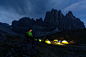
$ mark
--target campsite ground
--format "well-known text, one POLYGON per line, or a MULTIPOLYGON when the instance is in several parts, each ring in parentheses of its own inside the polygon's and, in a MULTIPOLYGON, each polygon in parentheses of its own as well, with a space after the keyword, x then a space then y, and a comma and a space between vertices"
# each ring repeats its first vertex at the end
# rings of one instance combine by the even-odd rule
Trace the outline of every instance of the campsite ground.
POLYGON ((75 45, 76 44, 63 46, 53 45, 48 45, 44 44, 37 46, 38 50, 39 54, 38 52, 38 57, 86 57, 86 27, 85 29, 81 29, 73 30, 68 31, 58 32, 54 34, 43 36, 38 38, 44 38, 48 39, 52 41, 53 39, 64 40, 70 41, 72 40, 77 44, 75 45))
POLYGON ((37 45, 38 51, 37 56, 40 57, 86 57, 86 46, 74 45, 68 45, 64 46, 52 45, 43 44, 38 46, 37 45))

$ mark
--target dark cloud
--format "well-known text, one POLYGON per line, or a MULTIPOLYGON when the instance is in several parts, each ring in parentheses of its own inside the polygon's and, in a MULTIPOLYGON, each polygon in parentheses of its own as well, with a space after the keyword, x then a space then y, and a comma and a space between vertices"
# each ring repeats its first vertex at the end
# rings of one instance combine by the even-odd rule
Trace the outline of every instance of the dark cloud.
POLYGON ((3 7, 7 10, 13 9, 16 13, 24 14, 25 12, 25 7, 24 9, 25 5, 25 2, 22 0, 1 0, 0 3, 1 7, 3 7))

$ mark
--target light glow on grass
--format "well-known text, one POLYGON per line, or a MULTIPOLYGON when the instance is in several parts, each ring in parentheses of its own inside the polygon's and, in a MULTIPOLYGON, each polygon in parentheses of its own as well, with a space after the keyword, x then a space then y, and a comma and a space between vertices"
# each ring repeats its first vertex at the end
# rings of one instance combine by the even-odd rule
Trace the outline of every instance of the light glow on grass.
POLYGON ((61 44, 59 41, 57 44, 61 44))
POLYGON ((65 45, 59 42, 55 44, 60 45, 65 45))

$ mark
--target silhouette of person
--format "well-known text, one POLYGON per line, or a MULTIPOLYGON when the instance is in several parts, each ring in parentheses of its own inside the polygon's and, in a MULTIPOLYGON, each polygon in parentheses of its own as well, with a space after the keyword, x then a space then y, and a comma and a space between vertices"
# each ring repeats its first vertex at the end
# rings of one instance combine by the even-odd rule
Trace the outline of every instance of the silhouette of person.
POLYGON ((32 44, 34 47, 34 38, 32 33, 32 29, 28 29, 30 30, 26 32, 25 35, 29 44, 30 40, 32 40, 32 44))

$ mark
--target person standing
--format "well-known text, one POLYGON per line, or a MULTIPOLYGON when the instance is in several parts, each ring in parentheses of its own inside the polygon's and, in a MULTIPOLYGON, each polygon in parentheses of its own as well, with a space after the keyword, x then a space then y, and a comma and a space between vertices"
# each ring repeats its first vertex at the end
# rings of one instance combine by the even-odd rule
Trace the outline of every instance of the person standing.
POLYGON ((34 47, 34 38, 32 33, 32 29, 28 29, 30 30, 26 32, 25 35, 28 42, 29 44, 30 40, 32 40, 32 44, 34 47))

